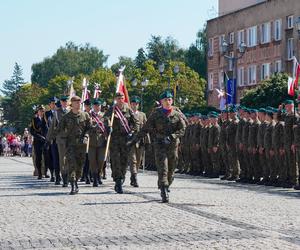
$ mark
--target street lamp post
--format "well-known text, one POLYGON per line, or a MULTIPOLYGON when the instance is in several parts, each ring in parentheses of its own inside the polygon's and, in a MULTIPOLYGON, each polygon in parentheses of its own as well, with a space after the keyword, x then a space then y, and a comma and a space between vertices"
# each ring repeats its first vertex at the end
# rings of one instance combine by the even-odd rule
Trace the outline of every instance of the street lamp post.
MULTIPOLYGON (((224 58, 228 60, 228 61, 231 65, 233 73, 232 75, 233 81, 235 80, 237 85, 237 61, 243 57, 246 51, 247 47, 247 45, 243 42, 240 43, 238 49, 238 50, 240 54, 237 56, 231 56, 226 54, 229 50, 229 46, 227 42, 224 40, 223 39, 222 46, 222 50, 224 54, 224 58)), ((234 92, 236 93, 236 89, 235 88, 234 92)), ((234 98, 236 98, 236 94, 234 96, 234 98)), ((236 100, 232 100, 235 102, 236 102, 236 100)), ((226 83, 225 84, 226 86, 226 83)))
MULTIPOLYGON (((143 111, 143 95, 145 88, 148 86, 149 80, 146 78, 145 77, 141 83, 140 82, 141 86, 141 111, 143 111)), ((134 79, 132 82, 132 86, 135 87, 137 87, 138 83, 137 79, 134 79)))
MULTIPOLYGON (((160 67, 158 67, 161 78, 163 77, 163 75, 165 68, 165 64, 163 63, 158 66, 160 67)), ((175 75, 175 78, 179 72, 180 68, 179 69, 179 65, 175 65, 173 69, 173 71, 175 75)), ((171 81, 170 77, 166 78, 168 79, 168 88, 170 91, 170 81, 171 81)), ((176 86, 177 88, 177 85, 176 86)))

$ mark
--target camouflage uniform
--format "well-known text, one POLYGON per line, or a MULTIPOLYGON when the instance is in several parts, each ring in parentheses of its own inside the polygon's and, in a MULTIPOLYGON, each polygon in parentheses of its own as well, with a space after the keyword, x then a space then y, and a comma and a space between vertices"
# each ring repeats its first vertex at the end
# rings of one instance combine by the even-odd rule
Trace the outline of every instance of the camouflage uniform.
POLYGON ((243 149, 239 148, 241 147, 239 146, 243 144, 242 136, 243 132, 243 128, 245 124, 245 119, 240 119, 237 126, 236 137, 236 148, 239 162, 240 172, 241 172, 240 177, 242 179, 246 178, 246 171, 245 167, 244 158, 243 149))
POLYGON ((272 136, 273 126, 272 122, 270 123, 267 122, 267 125, 264 136, 264 146, 266 158, 266 163, 264 168, 263 175, 264 180, 268 180, 270 175, 270 170, 274 164, 274 158, 270 153, 270 152, 272 149, 272 136))
POLYGON ((229 165, 229 162, 228 151, 226 143, 227 135, 227 131, 226 131, 229 124, 229 121, 225 120, 227 121, 223 121, 221 125, 220 138, 220 153, 223 165, 224 165, 225 169, 225 174, 224 179, 232 177, 231 176, 229 165))
MULTIPOLYGON (((126 144, 130 136, 127 132, 123 126, 119 117, 115 113, 112 129, 111 139, 110 146, 110 153, 112 173, 112 177, 115 182, 125 179, 126 172, 128 165, 129 148, 126 144)), ((127 103, 124 103, 123 107, 120 110, 125 118, 126 118, 130 129, 130 133, 138 131, 139 122, 134 113, 127 103)), ((115 107, 111 107, 105 114, 104 116, 106 127, 109 127, 109 120, 111 119, 114 108, 115 107)))
POLYGON ((248 145, 249 131, 250 123, 249 121, 245 121, 245 123, 243 127, 242 137, 243 151, 243 157, 244 161, 243 164, 244 164, 243 168, 244 172, 243 176, 248 180, 251 180, 251 178, 250 174, 248 170, 249 170, 250 160, 248 149, 248 145))
POLYGON ((257 144, 259 151, 259 160, 260 170, 258 171, 262 177, 264 172, 267 165, 266 158, 264 146, 264 135, 266 130, 267 124, 267 122, 266 121, 262 121, 258 128, 257 139, 257 144))
POLYGON ((221 129, 219 125, 217 124, 212 124, 209 130, 208 141, 208 149, 210 153, 211 157, 211 163, 212 161, 211 169, 209 172, 211 173, 211 177, 219 177, 220 171, 220 151, 219 147, 220 133, 221 129), (216 152, 213 151, 214 146, 218 148, 216 152))
POLYGON ((205 175, 209 175, 209 169, 211 162, 210 155, 208 152, 208 142, 209 126, 207 125, 205 125, 201 132, 201 143, 200 141, 202 157, 203 165, 205 173, 205 175))
POLYGON ((296 124, 294 127, 294 143, 296 152, 296 156, 297 166, 296 163, 294 168, 292 168, 291 175, 292 178, 291 179, 292 184, 297 187, 297 190, 299 190, 299 175, 300 157, 300 119, 298 116, 296 123, 296 124))
POLYGON ((63 116, 59 124, 59 131, 62 131, 64 137, 63 138, 66 142, 66 160, 68 167, 68 177, 72 184, 73 181, 77 182, 80 177, 82 173, 82 166, 84 162, 85 158, 86 148, 86 144, 84 144, 86 134, 91 127, 91 122, 89 114, 85 112, 80 111, 76 114, 71 111, 63 116))
POLYGON ((271 174, 271 180, 276 177, 274 176, 279 176, 278 180, 280 184, 284 182, 286 180, 282 180, 281 177, 282 173, 281 172, 285 167, 285 158, 283 153, 284 145, 283 136, 284 138, 284 124, 282 121, 278 121, 275 125, 272 132, 272 148, 274 152, 275 161, 274 163, 273 170, 271 174))
POLYGON ((259 160, 258 148, 257 137, 259 125, 261 124, 259 120, 252 120, 252 121, 249 128, 249 136, 248 140, 249 148, 250 162, 248 171, 249 173, 249 175, 254 176, 255 183, 260 181, 261 174, 259 160))
POLYGON ((152 112, 144 127, 141 130, 138 135, 139 138, 143 137, 147 133, 152 132, 154 136, 153 141, 155 151, 155 155, 156 163, 158 171, 158 188, 168 187, 172 184, 174 177, 174 171, 177 164, 178 156, 178 150, 179 138, 183 136, 186 127, 186 123, 179 112, 173 108, 169 114, 165 114, 162 108, 158 108, 153 112, 152 112))

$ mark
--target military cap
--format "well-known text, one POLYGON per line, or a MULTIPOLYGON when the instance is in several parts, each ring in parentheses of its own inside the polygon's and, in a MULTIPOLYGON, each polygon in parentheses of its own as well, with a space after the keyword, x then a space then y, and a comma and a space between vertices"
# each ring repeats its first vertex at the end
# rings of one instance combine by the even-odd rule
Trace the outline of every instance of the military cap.
POLYGON ((66 101, 70 98, 67 96, 61 96, 60 100, 62 101, 66 101))
POLYGON ((267 110, 266 114, 270 116, 274 115, 273 114, 273 111, 271 110, 267 110))
POLYGON ((293 100, 289 99, 287 99, 287 101, 286 99, 284 103, 287 104, 293 104, 295 102, 293 100))
POLYGON ((258 111, 261 113, 266 113, 266 109, 264 108, 260 108, 258 111))
POLYGON ((258 110, 256 109, 251 109, 251 111, 249 112, 254 113, 258 113, 258 110))
POLYGON ((136 96, 134 96, 131 98, 131 102, 134 103, 140 103, 140 98, 136 96))
POLYGON ((70 101, 72 102, 77 101, 81 101, 81 98, 78 96, 72 96, 71 100, 70 101))
POLYGON ((49 98, 49 103, 54 102, 56 102, 56 99, 54 97, 50 97, 52 98, 49 98))
POLYGON ((91 103, 90 99, 86 99, 83 103, 86 105, 91 105, 91 103))
POLYGON ((173 98, 173 95, 170 90, 167 90, 165 91, 161 94, 159 99, 161 100, 167 98, 173 98))
POLYGON ((37 111, 40 110, 44 110, 46 108, 42 105, 38 105, 36 109, 37 111))
POLYGON ((60 108, 61 106, 60 100, 59 102, 58 100, 55 104, 57 108, 60 108))
POLYGON ((94 99, 92 103, 94 105, 102 105, 103 101, 100 99, 94 99))
POLYGON ((274 108, 272 109, 274 113, 278 113, 279 111, 279 109, 278 108, 274 108))
POLYGON ((124 93, 122 92, 117 92, 116 95, 116 97, 124 97, 124 93))
POLYGON ((233 106, 231 106, 228 110, 229 113, 235 113, 236 112, 236 108, 233 106))

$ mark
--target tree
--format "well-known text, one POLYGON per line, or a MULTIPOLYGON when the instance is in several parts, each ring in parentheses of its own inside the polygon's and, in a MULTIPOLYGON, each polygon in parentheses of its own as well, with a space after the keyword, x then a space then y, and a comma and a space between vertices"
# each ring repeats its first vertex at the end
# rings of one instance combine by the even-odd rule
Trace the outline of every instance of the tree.
POLYGON ((32 65, 32 70, 31 81, 38 84, 43 87, 47 85, 51 79, 59 75, 77 76, 81 74, 92 74, 96 69, 104 67, 102 66, 107 60, 108 56, 104 55, 103 51, 95 47, 93 47, 88 43, 83 46, 80 45, 78 46, 72 42, 68 42, 64 47, 60 47, 53 56, 49 58, 45 58, 42 62, 38 63, 32 65))
POLYGON ((135 67, 139 68, 143 70, 145 69, 144 65, 147 59, 146 53, 145 52, 143 48, 140 48, 137 53, 137 55, 135 59, 134 58, 134 63, 135 67))
POLYGON ((245 95, 241 98, 241 104, 253 108, 257 108, 271 106, 276 107, 286 99, 290 98, 287 93, 287 89, 288 75, 283 73, 274 74, 270 79, 266 80, 259 85, 255 88, 246 91, 245 95))
POLYGON ((12 95, 14 93, 24 84, 24 80, 22 76, 22 69, 20 65, 16 62, 14 66, 14 70, 11 79, 3 81, 3 88, 1 91, 4 95, 8 97, 12 95))
POLYGON ((115 74, 117 74, 119 70, 122 66, 126 66, 124 73, 127 77, 128 79, 132 79, 134 77, 135 73, 134 73, 136 68, 134 62, 130 57, 120 56, 119 58, 119 62, 112 65, 111 68, 112 72, 115 74))
POLYGON ((152 36, 150 40, 147 45, 147 57, 157 63, 162 63, 169 60, 180 61, 184 61, 185 54, 185 50, 180 48, 177 41, 173 38, 169 36, 164 41, 161 36, 152 36))
POLYGON ((187 51, 185 57, 185 61, 188 66, 200 74, 201 77, 206 78, 207 76, 207 56, 206 58, 207 52, 207 41, 206 30, 206 26, 204 26, 204 28, 198 31, 197 36, 195 43, 191 44, 191 45, 187 51))

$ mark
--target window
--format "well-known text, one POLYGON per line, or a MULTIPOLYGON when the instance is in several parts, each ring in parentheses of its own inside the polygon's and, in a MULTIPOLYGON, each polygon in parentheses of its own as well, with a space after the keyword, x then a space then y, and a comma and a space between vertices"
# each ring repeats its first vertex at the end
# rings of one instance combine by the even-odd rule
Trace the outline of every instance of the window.
POLYGON ((287 18, 287 27, 288 29, 292 29, 294 26, 293 15, 289 16, 287 18))
POLYGON ((238 30, 238 46, 243 42, 245 42, 245 34, 244 30, 240 30, 239 32, 238 30))
POLYGON ((229 35, 229 42, 230 44, 234 44, 234 32, 231 32, 229 35))
POLYGON ((208 50, 208 56, 212 57, 213 55, 213 38, 211 38, 209 39, 208 50))
POLYGON ((219 50, 223 53, 224 53, 223 48, 222 46, 224 41, 225 41, 225 35, 224 34, 220 36, 219 37, 219 50))
POLYGON ((244 69, 243 67, 239 67, 238 70, 238 78, 237 80, 238 86, 243 86, 244 84, 244 69))
POLYGON ((274 40, 276 41, 280 41, 281 39, 281 34, 282 30, 281 32, 282 26, 282 20, 280 19, 276 20, 275 19, 274 26, 274 40))
POLYGON ((224 73, 225 72, 221 71, 219 73, 219 89, 224 89, 224 73))
POLYGON ((266 23, 265 23, 261 25, 261 42, 262 44, 269 43, 271 40, 271 26, 270 22, 266 23))
POLYGON ((254 84, 256 84, 256 65, 252 65, 248 67, 248 83, 249 85, 254 84))
POLYGON ((291 60, 293 58, 294 54, 294 40, 293 38, 289 38, 288 40, 287 47, 287 52, 288 60, 291 60))
MULTIPOLYGON (((229 59, 228 63, 229 63, 228 67, 228 71, 233 71, 234 61, 231 59, 229 59)), ((229 53, 231 58, 234 58, 234 52, 232 51, 229 53)))
POLYGON ((270 63, 264 63, 266 64, 262 64, 261 73, 261 80, 263 80, 269 78, 270 74, 270 63))
POLYGON ((275 67, 274 72, 277 73, 282 72, 282 65, 281 60, 277 60, 276 62, 275 60, 275 67))
POLYGON ((248 34, 247 33, 248 37, 248 47, 253 47, 257 45, 257 26, 252 26, 254 27, 248 28, 247 32, 248 34))
POLYGON ((214 73, 209 73, 208 78, 208 90, 213 90, 214 88, 214 73))

